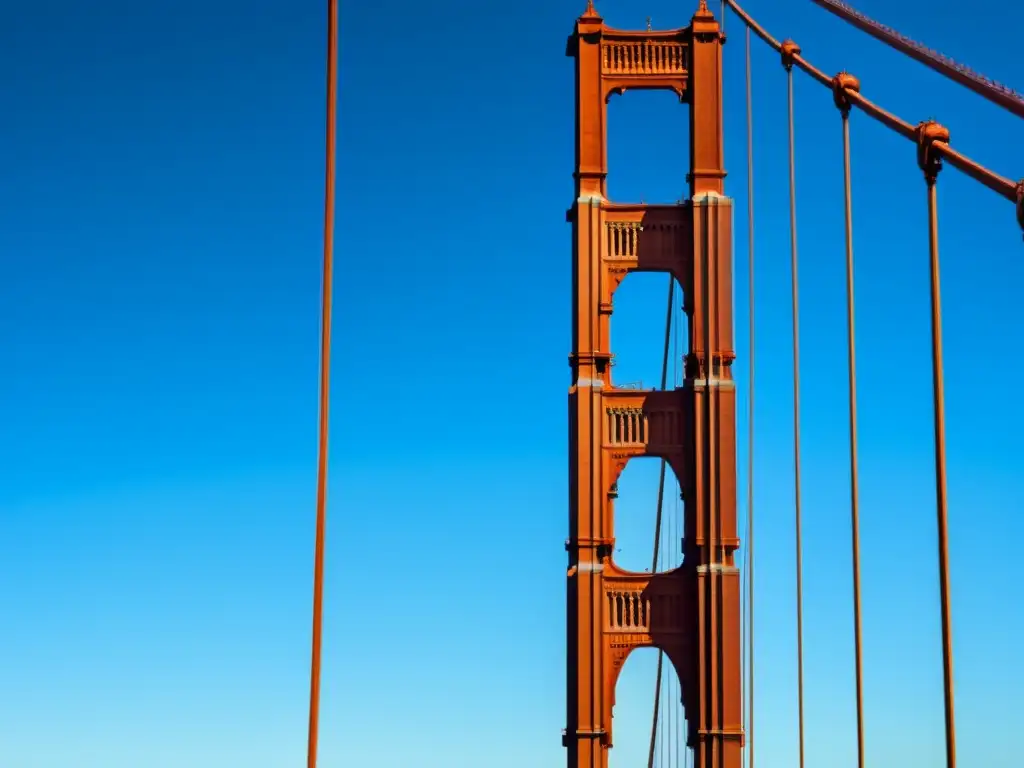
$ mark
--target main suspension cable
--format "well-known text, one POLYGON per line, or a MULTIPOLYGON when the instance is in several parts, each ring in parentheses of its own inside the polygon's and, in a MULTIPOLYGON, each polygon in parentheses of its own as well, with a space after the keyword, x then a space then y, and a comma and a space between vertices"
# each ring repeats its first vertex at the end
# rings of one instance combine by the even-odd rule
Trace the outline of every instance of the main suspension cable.
POLYGON ((748 216, 748 336, 749 352, 747 478, 747 537, 746 563, 747 589, 747 629, 745 636, 747 647, 747 747, 749 768, 754 768, 754 533, 754 381, 755 359, 754 282, 755 271, 754 252, 754 188, 753 155, 752 81, 751 68, 751 30, 748 23, 745 32, 746 76, 748 216))
POLYGON ((857 455, 857 419, 854 285, 849 121, 850 101, 847 97, 848 92, 859 90, 859 82, 849 74, 840 74, 835 79, 835 102, 841 113, 843 145, 845 214, 848 360, 849 376, 848 382, 849 393, 851 508, 851 528, 855 661, 858 768, 864 768, 863 687, 860 570, 858 466, 857 455))
POLYGON ((337 73, 338 0, 328 0, 326 151, 323 263, 321 320, 320 383, 318 464, 312 636, 309 721, 307 747, 307 768, 316 768, 317 762, 320 690, 322 619, 323 574, 325 542, 328 451, 331 316, 332 302, 334 219, 335 197, 337 73))
MULTIPOLYGON (((1019 190, 1024 189, 1024 181, 1018 184, 994 172, 953 149, 946 142, 936 141, 933 146, 935 151, 951 165, 1011 202, 1018 203, 1019 190)), ((849 102, 870 117, 908 140, 917 141, 917 133, 914 126, 872 102, 856 91, 850 90, 845 95, 849 102)), ((731 8, 746 26, 777 52, 781 52, 781 43, 773 37, 734 0, 726 0, 727 5, 731 8)), ((834 88, 833 79, 798 54, 793 56, 794 64, 820 84, 830 89, 834 88)), ((1024 229, 1024 208, 1020 208, 1019 219, 1024 229)))
MULTIPOLYGON (((662 367, 660 386, 661 391, 666 390, 667 384, 674 303, 675 276, 670 272, 668 292, 662 367)), ((666 461, 663 457, 660 461, 660 470, 655 523, 654 546, 651 571, 652 578, 657 571, 659 559, 666 471, 666 461)), ((648 768, 654 768, 655 749, 657 737, 660 706, 660 697, 663 663, 663 650, 659 648, 656 677, 653 718, 648 759, 648 768)))
POLYGON ((805 759, 803 642, 802 535, 800 396, 799 298, 796 199, 793 63, 792 56, 801 50, 793 41, 785 41, 782 45, 782 58, 787 74, 790 207, 792 319, 793 355, 794 451, 795 535, 796 606, 798 704, 799 767, 804 768, 805 759))
POLYGON ((928 48, 895 30, 865 15, 846 3, 838 0, 813 0, 816 4, 829 11, 845 22, 863 31, 897 51, 914 59, 940 74, 966 87, 975 93, 1020 117, 1024 117, 1024 96, 1010 88, 983 75, 939 52, 928 48))

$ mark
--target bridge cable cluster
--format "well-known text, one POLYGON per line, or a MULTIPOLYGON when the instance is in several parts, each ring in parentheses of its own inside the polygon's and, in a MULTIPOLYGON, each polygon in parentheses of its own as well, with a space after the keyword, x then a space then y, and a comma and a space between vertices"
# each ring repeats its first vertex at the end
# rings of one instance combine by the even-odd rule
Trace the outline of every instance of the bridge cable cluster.
MULTIPOLYGON (((924 177, 928 204, 935 467, 945 720, 946 768, 955 768, 956 761, 949 572, 945 426, 938 240, 937 180, 944 161, 1014 203, 1019 224, 1024 229, 1024 181, 1015 184, 951 148, 949 130, 931 119, 913 126, 863 97, 858 79, 845 71, 830 78, 806 60, 795 41, 777 41, 733 0, 722 0, 723 12, 730 7, 745 25, 746 47, 749 299, 750 366, 746 580, 746 625, 743 638, 748 690, 745 727, 748 735, 747 766, 754 768, 754 670, 753 412, 754 283, 753 132, 750 38, 752 31, 778 53, 787 73, 793 340, 794 457, 799 741, 800 767, 804 765, 804 715, 800 436, 799 320, 793 81, 794 66, 831 90, 841 121, 843 142, 851 494, 850 498, 858 766, 864 767, 863 670, 861 619, 856 375, 852 206, 849 115, 853 106, 916 144, 917 162, 924 177)), ((957 65, 959 74, 973 76, 971 90, 995 93, 1021 107, 1021 111, 988 95, 993 101, 1018 114, 1024 114, 1024 97, 957 65)), ((852 11, 847 6, 831 0, 814 0, 820 5, 852 11)), ((951 69, 956 62, 930 52, 939 61, 951 69)), ((837 14, 854 24, 846 12, 837 14)), ((876 24, 886 34, 898 34, 876 24)), ((857 16, 862 27, 868 17, 857 16)))
MULTIPOLYGON (((952 148, 948 141, 934 141, 933 150, 952 166, 1011 202, 1017 203, 1019 190, 1024 181, 1017 183, 989 169, 952 148)), ((917 142, 918 134, 916 126, 887 111, 862 95, 858 89, 846 88, 843 97, 849 104, 896 133, 913 142, 917 142)), ((723 0, 723 5, 731 9, 747 27, 778 53, 782 54, 782 43, 772 36, 734 0, 723 0)), ((827 75, 803 57, 802 53, 792 52, 791 63, 806 73, 814 80, 831 90, 835 88, 835 78, 827 75)), ((1021 225, 1024 229, 1024 220, 1021 225)))

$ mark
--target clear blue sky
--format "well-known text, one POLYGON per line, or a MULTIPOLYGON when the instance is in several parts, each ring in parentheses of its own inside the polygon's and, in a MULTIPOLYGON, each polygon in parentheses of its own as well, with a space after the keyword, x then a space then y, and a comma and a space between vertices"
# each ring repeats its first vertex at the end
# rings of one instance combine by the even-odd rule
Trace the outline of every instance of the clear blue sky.
MULTIPOLYGON (((313 532, 323 143, 324 4, 185 0, 170 6, 111 0, 93 3, 9 4, 0 36, 0 267, 0 768, 284 768, 304 761, 313 532)), ((573 69, 563 44, 585 2, 486 3, 384 1, 343 7, 331 484, 323 692, 322 768, 497 768, 564 763, 564 600, 570 231, 562 216, 572 199, 573 69)), ((867 736, 870 765, 939 765, 942 721, 932 472, 925 197, 912 146, 855 113, 852 124, 858 294, 867 736)), ((1023 670, 1015 649, 1024 630, 1014 553, 1024 532, 1019 353, 1022 247, 1011 205, 947 168, 940 185, 960 768, 1017 766, 1023 670)), ((839 768, 854 764, 840 122, 828 93, 801 76, 796 88, 803 336, 808 764, 839 768)), ((795 764, 789 271, 783 71, 775 54, 755 45, 756 76, 758 688, 759 765, 795 764)), ((852 70, 868 95, 912 122, 935 115, 951 128, 955 145, 1009 177, 1024 175, 1021 123, 843 25, 805 0, 749 0, 749 10, 778 37, 793 36, 824 71, 852 70)), ((674 201, 685 191, 686 110, 668 94, 630 93, 610 104, 610 195, 617 201, 674 201)), ((973 15, 954 2, 859 0, 859 8, 996 78, 1024 87, 1015 52, 1024 10, 1008 2, 973 15)), ((727 191, 736 198, 738 378, 748 381, 743 36, 731 18, 726 56, 727 191)), ((618 294, 614 324, 618 381, 657 381, 665 277, 631 276, 618 294)), ((649 652, 631 659, 620 683, 614 768, 644 759, 654 667, 649 652)), ((632 565, 648 558, 657 466, 637 464, 622 481, 619 558, 632 565)), ((601 0, 606 21, 620 27, 685 25, 697 2, 601 0)))

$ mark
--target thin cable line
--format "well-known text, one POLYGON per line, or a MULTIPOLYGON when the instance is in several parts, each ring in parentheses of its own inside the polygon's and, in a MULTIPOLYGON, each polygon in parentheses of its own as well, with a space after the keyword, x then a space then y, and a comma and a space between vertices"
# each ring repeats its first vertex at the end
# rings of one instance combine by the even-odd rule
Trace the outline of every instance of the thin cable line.
POLYGON ((321 661, 323 574, 325 542, 330 378, 330 350, 333 269, 333 246, 335 195, 338 9, 336 0, 328 0, 326 152, 322 305, 321 310, 320 391, 316 531, 314 559, 314 585, 309 719, 307 749, 307 768, 316 768, 317 762, 321 661))
MULTIPOLYGON (((669 354, 672 336, 675 278, 673 274, 669 274, 669 281, 666 316, 666 322, 660 388, 666 390, 669 365, 669 354)), ((654 546, 651 571, 652 578, 657 572, 659 559, 665 483, 666 477, 666 461, 663 457, 660 461, 660 470, 656 511, 654 546)), ((659 717, 661 684, 663 669, 663 651, 659 647, 658 654, 653 717, 648 759, 648 768, 653 768, 654 764, 659 717)))
POLYGON ((754 382, 755 360, 754 285, 754 200, 753 141, 751 54, 751 31, 748 24, 745 30, 746 60, 747 153, 748 189, 748 324, 749 352, 747 478, 747 644, 747 747, 749 768, 754 768, 754 536, 754 382))
POLYGON ((794 442, 795 537, 796 599, 798 694, 799 767, 804 768, 805 762, 803 636, 802 545, 802 529, 800 440, 800 365, 798 264, 795 159, 794 100, 792 63, 787 66, 790 203, 792 306, 793 364, 794 442))
POLYGON ((855 351, 854 284, 852 227, 852 203, 850 161, 849 110, 847 106, 842 112, 845 207, 847 310, 849 383, 851 510, 851 532, 854 614, 858 768, 864 768, 863 685, 863 667, 860 578, 859 506, 857 444, 856 362, 855 351))
POLYGON ((956 766, 956 748, 952 636, 950 596, 945 419, 944 406, 944 379, 941 318, 941 304, 936 177, 933 173, 928 178, 928 198, 932 342, 933 398, 935 442, 935 470, 941 617, 942 627, 945 734, 946 766, 952 768, 956 766))
MULTIPOLYGON (((1018 184, 992 171, 951 148, 947 142, 936 141, 933 147, 949 164, 1011 202, 1016 202, 1018 184)), ((856 91, 847 91, 846 96, 850 103, 868 116, 904 138, 913 141, 917 141, 917 133, 914 126, 882 108, 856 91)), ((743 10, 735 0, 726 0, 734 13, 774 50, 779 51, 781 44, 743 10)), ((794 63, 819 84, 834 90, 834 80, 801 56, 794 56, 794 63)))

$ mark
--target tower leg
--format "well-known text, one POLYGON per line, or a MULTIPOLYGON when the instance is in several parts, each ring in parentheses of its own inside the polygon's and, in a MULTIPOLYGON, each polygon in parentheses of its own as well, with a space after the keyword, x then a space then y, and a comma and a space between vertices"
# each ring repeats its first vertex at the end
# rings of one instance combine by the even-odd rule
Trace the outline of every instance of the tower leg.
POLYGON ((600 445, 600 390, 590 386, 575 386, 570 394, 570 466, 571 536, 567 544, 569 559, 567 591, 567 725, 564 742, 568 750, 568 768, 604 768, 607 725, 603 721, 604 676, 602 638, 603 617, 600 600, 602 592, 601 549, 604 545, 603 510, 600 495, 601 460, 600 445))
POLYGON ((741 768, 743 742, 739 571, 733 558, 738 545, 736 510, 735 387, 731 372, 733 349, 731 255, 732 201, 711 191, 692 200, 694 225, 693 296, 687 386, 692 393, 692 491, 687 501, 687 559, 696 576, 695 615, 690 619, 697 638, 697 653, 687 705, 692 714, 690 727, 697 726, 691 742, 695 750, 695 764, 701 768, 741 768))

